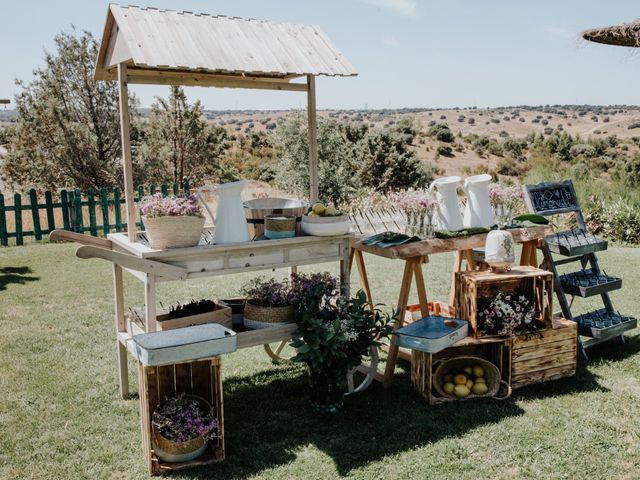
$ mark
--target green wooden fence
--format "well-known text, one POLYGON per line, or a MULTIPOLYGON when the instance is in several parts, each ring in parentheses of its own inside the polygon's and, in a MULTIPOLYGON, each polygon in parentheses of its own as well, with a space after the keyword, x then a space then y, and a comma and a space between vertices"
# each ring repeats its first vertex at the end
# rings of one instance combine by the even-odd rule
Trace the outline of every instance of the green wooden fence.
MULTIPOLYGON (((89 232, 92 236, 106 235, 113 231, 126 231, 127 224, 122 221, 122 206, 124 202, 124 196, 118 188, 109 191, 104 187, 97 192, 92 189, 83 194, 79 189, 68 190, 64 189, 59 192, 58 201, 54 201, 54 194, 47 190, 41 198, 35 189, 30 190, 27 197, 28 204, 23 203, 23 196, 17 192, 13 196, 13 205, 6 204, 4 195, 0 194, 0 245, 7 246, 10 239, 15 239, 15 245, 23 245, 25 237, 33 237, 38 241, 55 229, 62 229, 79 233, 89 232), (31 218, 31 230, 25 230, 25 215, 31 218), (46 228, 42 225, 40 212, 44 210, 46 214, 46 228), (98 208, 100 217, 95 214, 98 208)), ((165 196, 169 194, 170 188, 172 193, 189 192, 189 184, 186 180, 183 184, 175 183, 171 185, 163 184, 159 186, 159 191, 165 196)), ((136 202, 146 194, 158 193, 158 188, 152 184, 146 189, 142 185, 137 188, 136 202)))

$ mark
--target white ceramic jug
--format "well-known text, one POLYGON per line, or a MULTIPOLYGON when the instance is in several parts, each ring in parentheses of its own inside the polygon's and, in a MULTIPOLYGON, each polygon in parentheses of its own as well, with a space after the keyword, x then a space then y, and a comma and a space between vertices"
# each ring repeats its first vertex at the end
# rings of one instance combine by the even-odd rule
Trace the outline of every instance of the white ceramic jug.
POLYGON ((489 196, 489 187, 492 177, 487 174, 483 174, 466 178, 464 183, 463 188, 467 197, 467 202, 464 213, 463 222, 465 228, 471 228, 478 227, 489 228, 494 225, 494 217, 489 196))
POLYGON ((515 261, 514 246, 514 241, 510 232, 503 230, 494 230, 488 233, 485 246, 485 262, 491 266, 494 271, 507 271, 515 261))
POLYGON ((439 227, 446 230, 453 231, 463 230, 463 221, 458 200, 457 191, 457 187, 461 179, 459 176, 451 176, 449 177, 444 177, 434 180, 429 189, 435 189, 438 202, 438 207, 439 227))
POLYGON ((247 182, 243 180, 235 182, 201 187, 198 192, 206 190, 217 192, 217 208, 215 218, 202 196, 199 195, 201 201, 204 205, 214 225, 214 244, 224 244, 246 242, 250 241, 250 238, 241 197, 242 191, 247 182))

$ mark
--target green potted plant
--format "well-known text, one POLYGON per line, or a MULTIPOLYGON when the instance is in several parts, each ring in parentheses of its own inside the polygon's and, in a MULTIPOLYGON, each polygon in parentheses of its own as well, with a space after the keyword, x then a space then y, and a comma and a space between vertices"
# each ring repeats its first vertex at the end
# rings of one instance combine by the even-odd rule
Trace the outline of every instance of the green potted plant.
POLYGON ((177 195, 170 195, 164 198, 161 193, 143 197, 138 203, 149 242, 151 248, 160 249, 196 246, 200 240, 205 220, 196 196, 187 194, 177 195))
POLYGON ((363 357, 369 353, 371 346, 378 345, 379 341, 392 333, 392 317, 371 306, 362 290, 349 300, 338 299, 335 288, 336 280, 328 274, 316 274, 314 275, 294 275, 293 280, 292 294, 296 307, 296 322, 298 326, 298 334, 293 337, 291 345, 297 352, 292 361, 305 363, 309 368, 309 381, 312 407, 319 412, 336 412, 341 409, 346 388, 346 377, 349 370, 361 364, 363 357))
POLYGON ((279 324, 292 322, 294 318, 294 307, 291 295, 291 288, 288 280, 279 281, 273 278, 258 277, 252 280, 242 288, 242 292, 246 299, 244 311, 244 323, 246 328, 255 329, 272 327, 279 324))
POLYGON ((206 449, 207 441, 219 437, 219 425, 211 406, 207 401, 200 397, 183 393, 174 397, 170 397, 160 404, 153 414, 152 421, 152 440, 154 451, 161 460, 174 463, 192 460, 203 454, 206 449))

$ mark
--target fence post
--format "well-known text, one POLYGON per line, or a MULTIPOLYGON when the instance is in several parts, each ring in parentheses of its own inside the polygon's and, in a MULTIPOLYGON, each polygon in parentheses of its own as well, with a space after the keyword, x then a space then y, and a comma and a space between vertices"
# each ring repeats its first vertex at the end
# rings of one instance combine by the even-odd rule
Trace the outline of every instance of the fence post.
POLYGON ((151 184, 149 187, 149 191, 150 195, 154 195, 156 191, 156 189, 155 184, 151 184))
POLYGON ((185 179, 183 185, 183 192, 188 194, 190 191, 190 186, 188 180, 185 179))
POLYGON ((33 228, 35 239, 38 241, 42 240, 42 234, 40 222, 38 201, 37 194, 36 190, 32 188, 29 192, 32 221, 33 228))
POLYGON ((102 227, 105 238, 109 234, 110 230, 109 220, 108 197, 106 188, 102 187, 100 190, 101 207, 102 215, 102 227))
POLYGON ((167 197, 168 195, 168 188, 166 184, 162 184, 161 187, 161 192, 163 197, 167 197))
POLYGON ((21 195, 15 192, 14 197, 14 209, 15 227, 15 231, 16 245, 23 245, 23 236, 22 213, 22 208, 21 195))
POLYGON ((0 244, 3 246, 8 246, 8 240, 6 219, 5 206, 4 195, 0 194, 0 244))
POLYGON ((74 226, 74 230, 78 233, 84 233, 83 215, 82 204, 82 197, 81 193, 79 189, 75 189, 73 193, 73 207, 72 211, 75 216, 74 226))
POLYGON ((122 230, 121 207, 121 203, 120 192, 119 188, 115 187, 113 193, 114 199, 115 217, 114 215, 115 226, 116 232, 121 232, 122 230))
POLYGON ((174 182, 172 186, 173 194, 176 195, 179 193, 179 186, 177 182, 174 182))
POLYGON ((55 219, 54 215, 52 195, 51 191, 45 191, 45 201, 47 221, 47 233, 51 233, 55 228, 55 219))
POLYGON ((98 235, 97 231, 97 227, 95 207, 96 207, 95 200, 94 190, 90 187, 87 192, 87 203, 89 216, 90 228, 90 232, 93 237, 98 235))
POLYGON ((62 211, 63 225, 63 229, 67 231, 71 231, 70 217, 69 212, 70 208, 69 201, 69 197, 68 199, 69 193, 64 188, 60 193, 62 211))

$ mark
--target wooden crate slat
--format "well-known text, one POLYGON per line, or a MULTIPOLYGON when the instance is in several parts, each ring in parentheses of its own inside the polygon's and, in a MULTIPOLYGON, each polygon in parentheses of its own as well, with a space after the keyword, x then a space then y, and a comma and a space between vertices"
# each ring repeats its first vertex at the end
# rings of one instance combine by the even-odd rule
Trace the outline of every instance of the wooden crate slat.
POLYGON ((188 363, 181 363, 175 365, 175 393, 181 393, 183 392, 192 394, 193 392, 191 377, 191 365, 188 363))
POLYGON ((191 366, 192 370, 192 388, 193 394, 205 398, 210 398, 211 386, 210 361, 199 361, 195 362, 192 362, 191 366))
POLYGON ((174 396, 176 392, 175 385, 175 365, 157 366, 157 372, 158 390, 160 393, 160 397, 159 399, 160 403, 168 397, 174 396))
POLYGON ((512 356, 514 362, 519 361, 517 362, 549 356, 561 354, 567 352, 575 352, 577 345, 573 345, 565 340, 560 340, 548 344, 544 344, 527 348, 514 349, 512 356))

